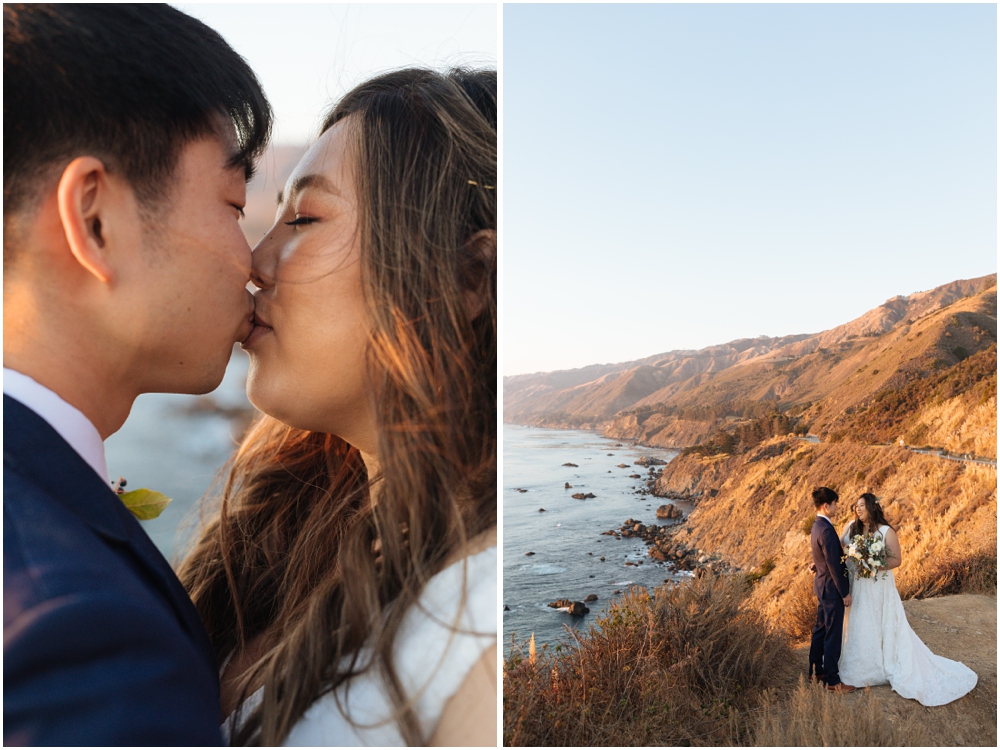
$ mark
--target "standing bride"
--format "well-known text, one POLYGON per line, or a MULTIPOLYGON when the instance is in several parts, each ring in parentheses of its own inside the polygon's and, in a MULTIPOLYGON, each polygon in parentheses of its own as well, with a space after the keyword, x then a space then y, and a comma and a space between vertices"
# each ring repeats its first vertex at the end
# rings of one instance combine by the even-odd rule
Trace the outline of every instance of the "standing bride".
POLYGON ((844 644, 839 664, 840 677, 844 682, 857 686, 890 684, 893 690, 905 698, 914 699, 926 706, 944 705, 963 696, 974 688, 978 679, 976 673, 961 663, 933 654, 909 626, 895 583, 892 570, 901 564, 902 553, 896 533, 886 520, 878 499, 872 493, 865 493, 856 501, 854 521, 845 528, 841 539, 846 548, 856 536, 869 537, 874 534, 881 539, 890 552, 885 565, 871 578, 860 578, 849 557, 847 566, 851 571, 851 605, 848 610, 844 644))
POLYGON ((183 564, 180 575, 205 623, 220 661, 223 713, 232 744, 289 745, 496 745, 497 669, 497 524, 496 72, 409 70, 388 73, 359 86, 339 102, 279 196, 276 223, 253 251, 252 282, 258 287, 253 331, 243 345, 249 352, 248 398, 265 414, 249 431, 232 462, 220 511, 183 564))

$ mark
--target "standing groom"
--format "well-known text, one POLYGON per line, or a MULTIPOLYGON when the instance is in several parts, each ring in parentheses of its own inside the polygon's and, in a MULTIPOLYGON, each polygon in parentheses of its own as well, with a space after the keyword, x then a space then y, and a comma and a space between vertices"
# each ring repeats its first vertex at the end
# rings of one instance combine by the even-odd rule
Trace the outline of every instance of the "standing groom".
POLYGON ((841 653, 845 607, 849 607, 851 603, 847 570, 841 559, 843 552, 840 540, 831 520, 838 512, 838 494, 825 486, 812 491, 812 498, 818 514, 811 530, 811 547, 815 571, 814 590, 819 600, 817 622, 814 628, 809 656, 809 674, 822 680, 829 690, 840 693, 852 692, 856 688, 841 682, 839 674, 839 661, 841 653))
POLYGON ((217 659, 195 609, 168 564, 110 488, 102 441, 122 426, 137 395, 149 392, 206 393, 220 384, 234 343, 250 334, 253 301, 246 289, 252 257, 238 223, 254 161, 267 144, 272 113, 254 73, 217 33, 167 5, 4 5, 4 64, 4 661, 4 745, 220 745, 217 659))

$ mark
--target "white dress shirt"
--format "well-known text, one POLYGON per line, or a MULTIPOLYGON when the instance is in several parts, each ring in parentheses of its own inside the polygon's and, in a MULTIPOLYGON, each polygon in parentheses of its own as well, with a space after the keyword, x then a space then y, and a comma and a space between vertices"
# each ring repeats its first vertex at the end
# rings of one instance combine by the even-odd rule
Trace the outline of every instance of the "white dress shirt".
POLYGON ((98 475, 105 483, 109 483, 107 466, 103 441, 97 429, 85 415, 54 392, 26 375, 5 367, 3 371, 3 393, 19 402, 34 412, 51 426, 80 456, 98 475))

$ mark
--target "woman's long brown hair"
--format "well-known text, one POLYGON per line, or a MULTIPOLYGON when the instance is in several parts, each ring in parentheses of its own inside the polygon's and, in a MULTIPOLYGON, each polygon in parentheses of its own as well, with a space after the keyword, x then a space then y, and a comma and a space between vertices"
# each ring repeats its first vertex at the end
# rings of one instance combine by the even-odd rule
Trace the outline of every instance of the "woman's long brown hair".
POLYGON ((312 702, 367 668, 379 670, 388 687, 402 735, 409 744, 426 743, 391 662, 392 644, 407 608, 415 602, 426 582, 470 539, 496 525, 497 406, 496 199, 496 71, 406 69, 380 76, 347 93, 325 120, 323 131, 349 117, 357 166, 363 285, 370 335, 367 363, 377 421, 380 476, 368 478, 358 451, 336 436, 294 429, 266 416, 255 421, 230 464, 220 509, 178 571, 206 625, 220 659, 261 636, 271 647, 241 678, 241 703, 256 685, 264 685, 264 700, 234 737, 234 744, 279 745, 312 702), (362 644, 372 648, 372 662, 358 658, 362 644))
MULTIPOLYGON (((884 511, 878 499, 874 494, 866 492, 861 495, 859 499, 864 499, 869 519, 867 527, 873 533, 883 525, 892 527, 885 518, 884 511)), ((855 503, 854 514, 854 519, 850 525, 848 531, 848 540, 852 540, 856 535, 865 536, 868 532, 866 528, 866 524, 862 522, 857 512, 855 503)))

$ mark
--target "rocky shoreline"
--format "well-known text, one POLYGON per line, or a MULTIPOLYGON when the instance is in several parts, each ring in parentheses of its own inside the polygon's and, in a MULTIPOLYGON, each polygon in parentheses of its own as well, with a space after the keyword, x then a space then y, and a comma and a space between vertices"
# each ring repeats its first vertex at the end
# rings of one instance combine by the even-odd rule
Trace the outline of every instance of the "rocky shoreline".
POLYGON ((666 525, 644 524, 629 517, 619 529, 602 532, 602 535, 613 536, 617 539, 626 538, 638 538, 644 541, 648 548, 647 555, 654 561, 671 563, 676 570, 694 572, 696 576, 704 572, 710 572, 718 574, 739 572, 739 568, 734 567, 719 555, 689 546, 682 538, 691 532, 684 526, 686 519, 682 518, 675 523, 666 525))
MULTIPOLYGON (((659 506, 656 510, 656 517, 669 522, 662 525, 654 524, 644 524, 630 517, 619 528, 601 532, 601 536, 613 536, 617 539, 627 538, 643 540, 648 548, 647 555, 651 562, 668 563, 674 570, 694 573, 696 577, 708 572, 719 574, 739 572, 739 568, 733 566, 720 556, 689 546, 682 538, 691 533, 685 526, 686 517, 683 511, 671 502, 659 506)), ((656 490, 669 462, 650 456, 641 456, 630 465, 647 469, 645 475, 634 473, 627 476, 631 479, 643 480, 641 484, 631 486, 637 496, 665 496, 656 490)), ((549 607, 576 617, 583 616, 591 611, 585 604, 597 599, 596 594, 589 594, 581 601, 565 597, 548 603, 549 607)), ((668 497, 683 502, 689 502, 701 499, 700 492, 691 497, 668 497)), ((596 497, 593 493, 576 493, 571 497, 582 500, 596 497)), ((625 567, 639 567, 644 561, 633 562, 626 560, 625 567)), ((567 462, 562 466, 576 468, 576 464, 567 462)), ((573 489, 573 485, 566 481, 564 489, 573 489)), ((619 464, 617 468, 627 468, 630 464, 619 464)), ((533 556, 535 552, 527 551, 526 556, 533 556)), ((622 593, 616 590, 615 595, 622 593)), ((521 492, 526 491, 516 487, 521 492)))

